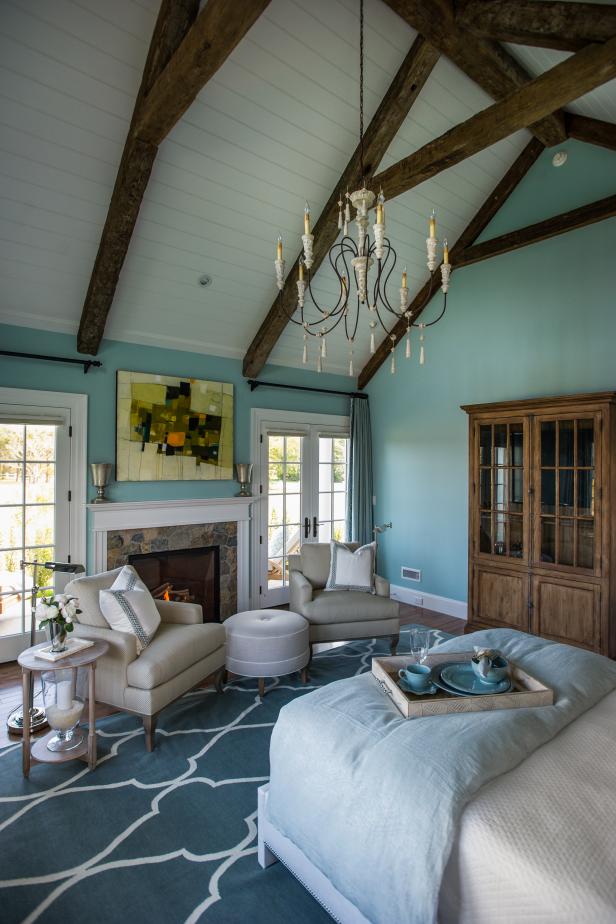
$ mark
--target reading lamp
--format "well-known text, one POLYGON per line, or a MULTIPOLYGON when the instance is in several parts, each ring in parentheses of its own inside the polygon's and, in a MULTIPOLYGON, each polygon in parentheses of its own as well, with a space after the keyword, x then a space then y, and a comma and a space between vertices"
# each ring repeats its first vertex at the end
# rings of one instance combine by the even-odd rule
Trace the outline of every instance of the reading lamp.
MULTIPOLYGON (((38 572, 40 568, 46 569, 55 572, 61 572, 74 574, 84 572, 85 568, 80 564, 50 561, 40 563, 37 559, 33 561, 20 560, 20 566, 22 570, 29 566, 33 567, 33 580, 31 596, 30 648, 35 644, 36 636, 36 610, 38 593, 40 589, 38 582, 38 572)), ((29 713, 31 733, 42 729, 47 723, 45 709, 33 705, 33 697, 34 675, 30 671, 30 700, 31 706, 29 713)), ((23 734, 24 715, 23 710, 23 703, 11 712, 7 720, 8 731, 15 734, 23 734)))
POLYGON ((393 524, 391 520, 390 522, 375 526, 373 530, 374 535, 375 551, 375 569, 376 565, 378 546, 378 536, 383 533, 388 529, 392 529, 393 524))

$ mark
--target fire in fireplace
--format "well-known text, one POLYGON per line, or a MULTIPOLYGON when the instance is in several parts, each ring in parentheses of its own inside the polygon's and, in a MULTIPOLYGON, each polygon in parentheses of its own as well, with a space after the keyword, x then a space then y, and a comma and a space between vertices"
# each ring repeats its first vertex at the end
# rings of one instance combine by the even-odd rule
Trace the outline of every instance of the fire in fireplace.
POLYGON ((204 622, 220 621, 220 558, 218 545, 206 547, 175 550, 166 550, 130 555, 128 559, 155 598, 185 602, 194 602, 202 605, 204 622))

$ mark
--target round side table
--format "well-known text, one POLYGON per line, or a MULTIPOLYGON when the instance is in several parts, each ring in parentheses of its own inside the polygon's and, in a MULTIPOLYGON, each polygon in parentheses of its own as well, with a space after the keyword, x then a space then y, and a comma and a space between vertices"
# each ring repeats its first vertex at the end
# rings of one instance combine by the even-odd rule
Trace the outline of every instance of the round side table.
POLYGON ((72 669, 75 680, 78 668, 85 666, 88 670, 88 735, 80 744, 68 751, 52 751, 47 748, 48 741, 57 733, 53 730, 42 737, 31 742, 29 722, 23 722, 22 763, 24 776, 29 777, 31 763, 58 763, 77 758, 87 761, 90 771, 95 769, 97 756, 96 747, 95 708, 96 701, 95 688, 95 676, 96 660, 107 652, 109 647, 107 642, 97 641, 90 646, 54 662, 36 656, 40 648, 49 648, 49 642, 45 642, 27 649, 19 655, 18 662, 22 669, 23 705, 23 714, 27 716, 31 707, 30 698, 30 677, 32 673, 40 673, 61 670, 72 669))

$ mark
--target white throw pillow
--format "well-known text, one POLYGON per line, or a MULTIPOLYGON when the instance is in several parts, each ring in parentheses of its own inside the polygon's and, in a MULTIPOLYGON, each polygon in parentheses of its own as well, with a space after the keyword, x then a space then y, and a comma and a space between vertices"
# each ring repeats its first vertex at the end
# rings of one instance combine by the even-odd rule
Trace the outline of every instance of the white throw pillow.
POLYGON ((372 593, 374 584, 374 562, 376 546, 372 543, 363 546, 352 552, 346 545, 335 541, 331 541, 331 555, 330 572, 325 590, 351 590, 372 593))
POLYGON ((99 591, 99 602, 101 611, 110 628, 135 635, 137 644, 137 655, 149 645, 161 622, 160 615, 151 594, 132 566, 127 565, 121 571, 111 588, 99 591))

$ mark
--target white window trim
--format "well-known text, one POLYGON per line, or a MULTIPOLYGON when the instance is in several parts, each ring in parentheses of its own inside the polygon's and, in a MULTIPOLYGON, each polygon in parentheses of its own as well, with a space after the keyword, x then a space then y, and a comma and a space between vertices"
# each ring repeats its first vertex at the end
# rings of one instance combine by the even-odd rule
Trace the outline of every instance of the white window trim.
POLYGON ((19 408, 23 406, 25 417, 32 407, 48 409, 50 418, 54 411, 69 412, 72 429, 72 436, 70 444, 70 488, 71 492, 70 515, 70 553, 72 561, 86 566, 87 547, 86 530, 87 453, 87 395, 14 388, 0 387, 0 405, 6 405, 10 407, 11 412, 19 413, 19 408))
POLYGON ((252 408, 251 415, 250 460, 253 465, 252 489, 254 500, 251 509, 251 552, 250 559, 251 565, 250 582, 251 608, 259 608, 260 551, 259 542, 261 514, 261 506, 265 496, 260 493, 259 486, 262 484, 260 435, 264 426, 289 428, 316 427, 322 429, 322 435, 350 436, 350 416, 278 410, 263 408, 252 408))

